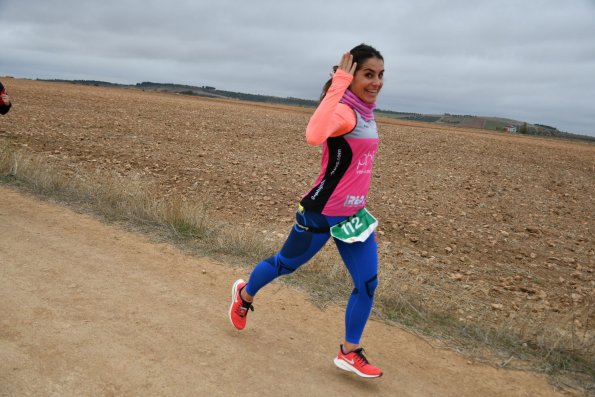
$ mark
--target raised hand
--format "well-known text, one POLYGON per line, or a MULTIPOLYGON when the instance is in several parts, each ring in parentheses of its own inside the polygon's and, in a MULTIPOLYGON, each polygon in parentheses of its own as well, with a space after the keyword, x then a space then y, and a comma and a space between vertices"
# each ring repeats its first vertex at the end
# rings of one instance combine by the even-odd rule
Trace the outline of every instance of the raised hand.
POLYGON ((351 53, 347 52, 343 54, 342 58, 338 67, 338 69, 342 70, 352 75, 354 75, 356 69, 357 63, 353 62, 353 56, 351 53))

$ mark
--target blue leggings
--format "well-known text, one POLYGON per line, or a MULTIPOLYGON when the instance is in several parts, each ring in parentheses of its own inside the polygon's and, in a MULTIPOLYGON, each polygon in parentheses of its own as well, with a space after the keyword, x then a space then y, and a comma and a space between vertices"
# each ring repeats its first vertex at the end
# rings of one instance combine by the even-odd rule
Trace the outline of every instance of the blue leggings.
MULTIPOLYGON (((335 243, 344 262, 352 278, 354 286, 346 308, 345 323, 346 331, 345 338, 348 343, 358 344, 371 311, 375 290, 378 284, 377 276, 378 264, 377 246, 374 233, 364 242, 348 243, 335 239, 335 243)), ((292 273, 309 260, 323 247, 330 237, 330 232, 311 232, 294 225, 283 247, 277 254, 258 263, 251 273, 246 289, 247 293, 253 296, 263 287, 279 276, 292 273)), ((301 225, 319 229, 326 228, 342 221, 348 217, 331 217, 316 213, 306 212, 302 213, 298 211, 296 215, 297 222, 301 225)))

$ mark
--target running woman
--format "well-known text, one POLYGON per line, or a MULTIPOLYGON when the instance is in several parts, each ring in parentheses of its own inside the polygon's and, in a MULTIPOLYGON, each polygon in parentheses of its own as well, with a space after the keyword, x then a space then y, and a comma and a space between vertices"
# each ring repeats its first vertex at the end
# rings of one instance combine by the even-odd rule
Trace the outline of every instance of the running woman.
POLYGON ((9 111, 12 105, 9 97, 4 87, 0 81, 0 114, 4 115, 5 114, 9 111))
POLYGON ((312 188, 302 197, 296 213, 296 221, 284 245, 277 254, 258 263, 253 270, 247 283, 240 278, 232 285, 232 301, 229 311, 229 317, 233 325, 239 330, 245 329, 248 311, 253 309, 252 303, 258 291, 277 277, 292 273, 314 256, 332 236, 342 258, 353 280, 354 288, 348 301, 345 317, 345 338, 334 361, 336 366, 366 378, 374 378, 382 376, 382 371, 368 362, 360 345, 360 339, 372 308, 375 289, 377 288, 378 255, 374 232, 377 222, 365 208, 367 195, 371 180, 371 172, 379 141, 373 112, 377 97, 383 85, 384 63, 382 55, 371 46, 362 43, 343 55, 331 78, 324 86, 320 103, 309 121, 306 131, 306 142, 311 145, 323 145, 321 170, 312 188))

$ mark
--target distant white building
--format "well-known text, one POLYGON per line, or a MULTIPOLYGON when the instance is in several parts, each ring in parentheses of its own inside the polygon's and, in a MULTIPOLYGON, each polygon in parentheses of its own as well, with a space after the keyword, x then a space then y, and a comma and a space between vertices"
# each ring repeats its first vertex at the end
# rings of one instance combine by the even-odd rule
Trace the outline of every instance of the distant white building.
POLYGON ((516 133, 517 131, 517 126, 510 125, 508 126, 503 128, 503 131, 511 133, 516 133))

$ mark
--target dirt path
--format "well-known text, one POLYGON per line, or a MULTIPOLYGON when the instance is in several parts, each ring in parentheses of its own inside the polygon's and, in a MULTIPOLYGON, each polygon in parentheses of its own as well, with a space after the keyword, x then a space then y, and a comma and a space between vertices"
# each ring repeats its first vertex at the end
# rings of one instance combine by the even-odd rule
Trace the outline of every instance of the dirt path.
POLYGON ((364 342, 370 359, 386 371, 383 378, 367 382, 337 369, 331 364, 342 334, 342 309, 332 308, 321 312, 304 297, 277 282, 263 291, 246 330, 240 333, 231 328, 227 316, 229 288, 234 279, 246 275, 241 271, 204 259, 187 256, 172 246, 152 243, 146 238, 52 204, 37 200, 0 186, 0 396, 122 396, 141 395, 200 396, 340 396, 363 395, 403 396, 559 396, 543 377, 474 364, 452 352, 435 348, 415 336, 377 322, 371 322, 366 330, 364 342))

